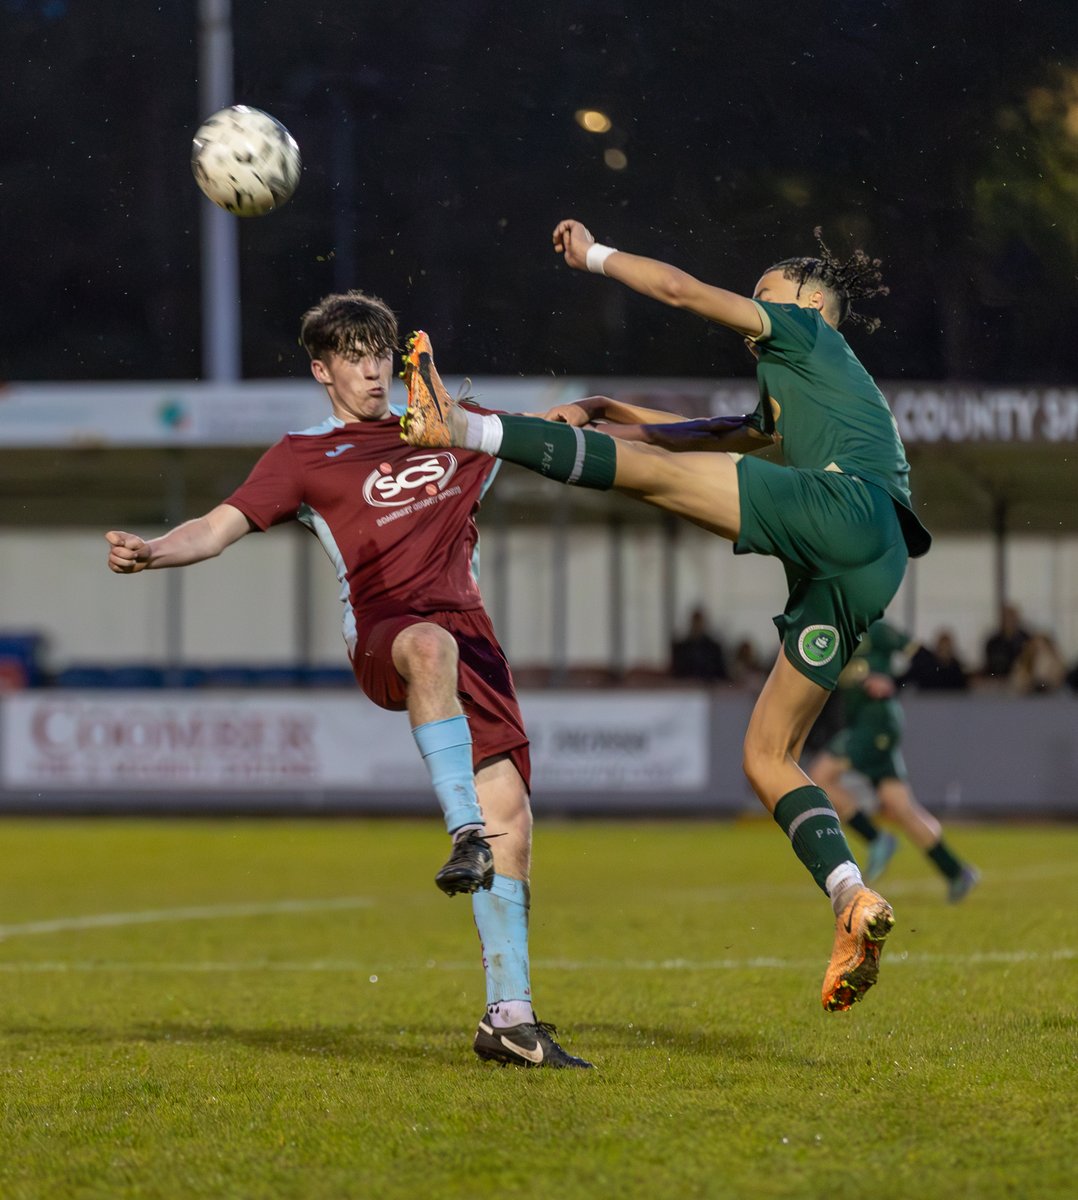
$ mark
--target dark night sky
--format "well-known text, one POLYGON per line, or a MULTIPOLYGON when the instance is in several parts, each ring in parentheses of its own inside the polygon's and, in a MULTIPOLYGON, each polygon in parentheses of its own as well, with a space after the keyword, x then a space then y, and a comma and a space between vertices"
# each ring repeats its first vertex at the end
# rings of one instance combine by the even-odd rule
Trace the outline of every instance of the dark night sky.
MULTIPOLYGON (((745 4, 742 0, 508 5, 490 0, 391 4, 234 0, 236 99, 273 112, 300 141, 306 169, 296 197, 280 212, 241 224, 245 375, 258 378, 306 372, 295 342, 298 314, 327 290, 356 285, 386 296, 406 325, 431 329, 446 372, 744 376, 750 364, 730 334, 563 267, 550 249, 549 232, 560 216, 581 217, 603 242, 670 260, 720 285, 747 291, 772 260, 812 250, 815 224, 837 251, 861 245, 882 259, 892 295, 873 306, 885 327, 873 337, 850 335, 878 377, 1076 383, 1078 376, 1078 28, 1072 0, 1015 0, 1005 5, 899 0, 745 4), (573 120, 580 107, 602 107, 614 120, 609 135, 588 135, 573 120), (604 165, 606 149, 624 152, 624 171, 604 165)), ((194 378, 199 375, 198 192, 189 172, 189 138, 202 119, 197 96, 196 0, 113 5, 66 0, 0 0, 0 146, 5 305, 0 334, 0 375, 12 380, 194 378)))

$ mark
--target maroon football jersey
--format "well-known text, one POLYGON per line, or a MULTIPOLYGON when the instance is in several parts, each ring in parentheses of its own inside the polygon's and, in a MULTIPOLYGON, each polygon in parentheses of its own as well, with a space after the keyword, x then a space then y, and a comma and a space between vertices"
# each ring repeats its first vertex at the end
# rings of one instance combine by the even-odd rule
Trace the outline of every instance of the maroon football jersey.
POLYGON ((346 603, 345 636, 353 651, 355 621, 372 611, 402 609, 413 612, 463 611, 483 606, 471 565, 478 537, 473 515, 498 461, 487 455, 462 449, 422 449, 403 443, 398 418, 345 424, 332 415, 322 425, 287 435, 265 452, 245 482, 226 500, 261 530, 295 518, 314 531, 334 564, 346 603))

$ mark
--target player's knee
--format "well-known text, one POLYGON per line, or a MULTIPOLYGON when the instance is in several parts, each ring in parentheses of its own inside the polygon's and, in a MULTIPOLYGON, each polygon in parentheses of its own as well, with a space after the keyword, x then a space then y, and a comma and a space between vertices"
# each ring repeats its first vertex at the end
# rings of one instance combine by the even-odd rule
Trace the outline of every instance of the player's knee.
POLYGON ((777 767, 783 763, 786 757, 786 750, 771 741, 750 733, 743 742, 742 755, 742 768, 751 785, 755 788, 765 784, 777 767))
POLYGON ((398 668, 407 679, 434 678, 451 673, 455 677, 458 660, 458 649, 455 639, 447 631, 436 625, 424 623, 411 626, 398 635, 393 647, 393 657, 398 668))

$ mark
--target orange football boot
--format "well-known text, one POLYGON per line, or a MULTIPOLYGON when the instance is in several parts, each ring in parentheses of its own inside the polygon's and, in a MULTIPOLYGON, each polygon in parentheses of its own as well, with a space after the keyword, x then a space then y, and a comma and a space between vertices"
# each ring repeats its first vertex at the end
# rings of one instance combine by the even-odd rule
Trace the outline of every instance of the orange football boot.
POLYGON ((877 982, 882 944, 895 924, 892 907, 880 895, 867 888, 859 887, 836 919, 834 944, 831 959, 822 985, 822 1003, 826 1011, 846 1011, 877 982))
POLYGON ((405 414, 401 418, 402 438, 411 445, 430 447, 447 447, 454 444, 453 433, 462 432, 457 427, 463 420, 456 403, 442 382, 433 361, 431 343, 428 335, 422 330, 415 332, 408 342, 402 375, 408 392, 408 404, 405 414))

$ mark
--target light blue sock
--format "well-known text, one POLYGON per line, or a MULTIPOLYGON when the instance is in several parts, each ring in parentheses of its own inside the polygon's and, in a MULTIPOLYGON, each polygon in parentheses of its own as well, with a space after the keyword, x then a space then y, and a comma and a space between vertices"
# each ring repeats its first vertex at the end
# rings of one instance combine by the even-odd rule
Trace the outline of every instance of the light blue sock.
POLYGON ((465 824, 484 824, 476 793, 472 757, 472 740, 466 716, 461 714, 450 718, 426 723, 412 728, 413 735, 430 774, 435 793, 444 814, 446 827, 450 834, 465 824))
POLYGON ((513 1000, 531 1002, 528 938, 528 919, 530 896, 528 883, 496 873, 491 890, 474 893, 472 897, 474 919, 482 946, 488 1005, 513 1000))

